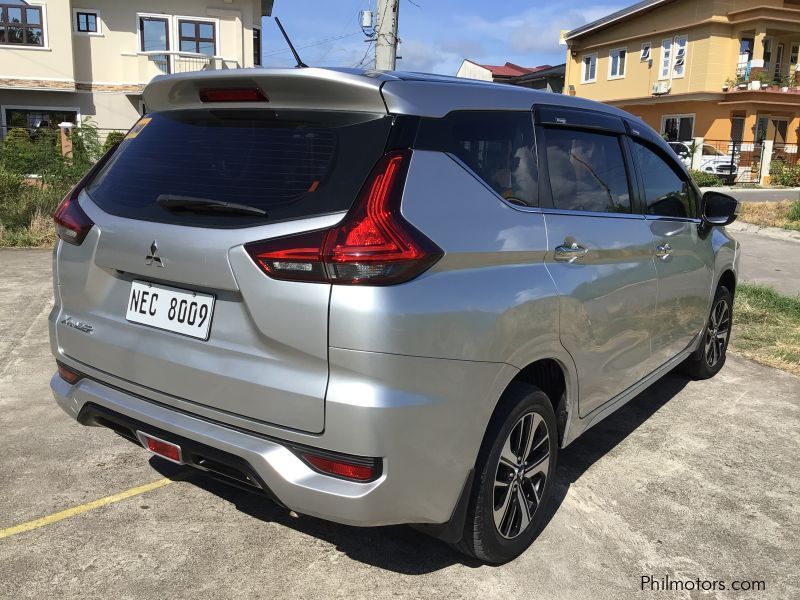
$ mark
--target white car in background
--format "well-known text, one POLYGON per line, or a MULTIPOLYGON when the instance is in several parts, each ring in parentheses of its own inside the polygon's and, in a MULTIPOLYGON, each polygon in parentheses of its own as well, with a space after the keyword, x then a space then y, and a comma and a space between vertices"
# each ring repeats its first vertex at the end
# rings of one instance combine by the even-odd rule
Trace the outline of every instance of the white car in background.
POLYGON ((692 168, 714 174, 721 178, 727 183, 732 183, 735 179, 738 169, 738 163, 736 155, 732 156, 721 151, 711 144, 703 144, 702 149, 702 158, 699 164, 692 165, 692 142, 668 142, 668 144, 684 164, 688 168, 692 168))

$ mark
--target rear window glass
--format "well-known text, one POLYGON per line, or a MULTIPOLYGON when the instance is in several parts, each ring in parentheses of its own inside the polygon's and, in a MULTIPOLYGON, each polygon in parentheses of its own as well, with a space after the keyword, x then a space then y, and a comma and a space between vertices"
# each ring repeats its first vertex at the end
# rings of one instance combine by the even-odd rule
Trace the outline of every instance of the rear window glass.
POLYGON ((237 227, 306 217, 346 210, 351 206, 369 172, 384 150, 391 124, 390 118, 384 115, 314 111, 230 110, 182 110, 152 114, 141 120, 123 142, 116 153, 87 189, 91 199, 107 212, 123 217, 204 227, 237 227), (168 210, 159 205, 158 199, 169 196, 241 204, 266 211, 266 216, 233 214, 225 212, 200 212, 168 210))
POLYGON ((526 206, 536 206, 538 199, 538 173, 532 115, 530 111, 522 112, 456 111, 441 119, 422 119, 415 147, 421 149, 448 152, 455 155, 501 196, 513 203, 526 206))

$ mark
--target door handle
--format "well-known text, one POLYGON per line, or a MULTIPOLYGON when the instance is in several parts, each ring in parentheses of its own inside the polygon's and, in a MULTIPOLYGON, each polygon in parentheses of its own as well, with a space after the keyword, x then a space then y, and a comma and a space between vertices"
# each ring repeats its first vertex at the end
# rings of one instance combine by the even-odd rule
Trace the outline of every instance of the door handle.
POLYGON ((662 260, 666 260, 671 254, 672 248, 670 244, 666 243, 666 244, 656 246, 656 256, 662 259, 662 260))
POLYGON ((567 262, 571 263, 583 257, 588 253, 588 249, 582 246, 576 242, 572 242, 570 245, 566 243, 555 248, 554 256, 554 260, 561 262, 567 262))

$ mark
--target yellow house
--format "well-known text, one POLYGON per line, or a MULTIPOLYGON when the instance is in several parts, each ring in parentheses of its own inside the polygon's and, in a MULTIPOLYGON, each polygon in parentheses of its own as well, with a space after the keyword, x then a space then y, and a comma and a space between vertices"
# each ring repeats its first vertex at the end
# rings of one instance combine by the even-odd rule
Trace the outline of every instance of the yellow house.
POLYGON ((99 128, 128 129, 146 109, 141 102, 142 89, 155 75, 198 70, 250 67, 260 63, 260 18, 271 13, 273 0, 0 0, 0 138, 10 127, 23 127, 31 130, 65 121, 77 123, 89 116, 99 128))
MULTIPOLYGON (((615 105, 640 117, 671 141, 685 141, 698 138, 725 144, 740 142, 758 147, 763 141, 773 141, 776 149, 785 144, 797 144, 800 124, 799 56, 800 52, 800 0, 645 0, 630 7, 566 33, 567 61, 565 92, 615 105)), ((796 159, 798 148, 794 147, 784 149, 796 159)))

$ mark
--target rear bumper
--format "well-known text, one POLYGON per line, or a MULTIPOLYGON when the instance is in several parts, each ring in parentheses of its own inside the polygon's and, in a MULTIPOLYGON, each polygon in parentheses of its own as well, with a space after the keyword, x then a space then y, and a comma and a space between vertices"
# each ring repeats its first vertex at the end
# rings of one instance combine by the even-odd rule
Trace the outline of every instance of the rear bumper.
MULTIPOLYGON (((450 521, 472 468, 496 399, 517 369, 499 363, 476 363, 361 352, 332 348, 330 381, 326 401, 326 428, 318 437, 275 428, 280 437, 246 430, 217 420, 173 408, 122 389, 93 375, 72 385, 55 374, 50 383, 56 402, 72 417, 90 424, 99 424, 85 416, 95 407, 111 411, 153 430, 194 442, 243 462, 266 493, 293 511, 345 524, 367 526, 405 523, 441 524, 450 521), (362 484, 316 473, 289 448, 297 443, 341 453, 381 458, 381 474, 376 480, 362 484)), ((74 368, 81 370, 80 364, 66 359, 74 368)))

